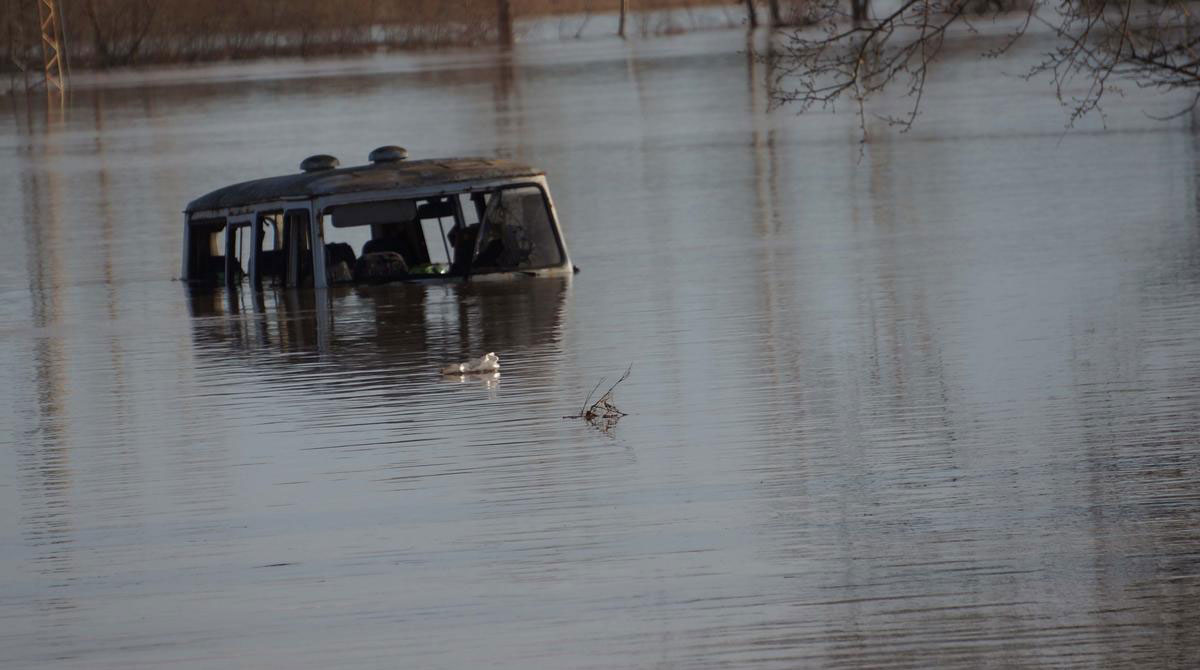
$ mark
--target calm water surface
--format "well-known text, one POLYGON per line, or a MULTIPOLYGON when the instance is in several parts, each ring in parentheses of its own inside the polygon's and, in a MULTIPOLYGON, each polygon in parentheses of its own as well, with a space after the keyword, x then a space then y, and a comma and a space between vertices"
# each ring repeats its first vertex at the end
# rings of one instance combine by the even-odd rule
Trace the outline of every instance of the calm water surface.
MULTIPOLYGON (((0 99, 0 479, 0 660, 3 668, 710 667, 1196 667, 1200 662, 1200 239, 1197 184, 1200 143, 1188 120, 1152 121, 1181 101, 1130 93, 1068 134, 1050 92, 969 57, 943 65, 917 129, 902 135, 873 120, 865 149, 852 114, 768 112, 765 69, 747 58, 744 33, 728 30, 649 41, 524 45, 508 56, 485 51, 278 62, 82 77, 65 116, 47 115, 40 101, 0 99), (404 144, 413 156, 508 155, 547 169, 579 274, 571 281, 191 296, 177 280, 182 206, 193 197, 233 181, 293 171, 303 156, 326 151, 353 165, 383 143, 404 144), (602 375, 612 379, 633 364, 615 399, 629 414, 608 434, 564 418, 602 375), (439 366, 493 349, 504 363, 498 383, 444 381, 439 366)), ((904 100, 878 100, 872 113, 894 113, 904 100)))

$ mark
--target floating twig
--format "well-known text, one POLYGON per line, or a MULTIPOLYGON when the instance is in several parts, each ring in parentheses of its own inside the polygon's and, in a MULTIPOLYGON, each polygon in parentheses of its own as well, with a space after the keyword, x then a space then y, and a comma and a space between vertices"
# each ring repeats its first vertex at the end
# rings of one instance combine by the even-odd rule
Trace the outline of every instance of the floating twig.
POLYGON ((613 394, 616 387, 630 376, 632 366, 632 362, 619 379, 610 386, 595 402, 591 402, 592 398, 597 390, 604 384, 606 378, 602 377, 588 394, 582 404, 578 413, 562 418, 575 418, 582 419, 604 432, 608 432, 626 413, 620 410, 615 404, 613 394))

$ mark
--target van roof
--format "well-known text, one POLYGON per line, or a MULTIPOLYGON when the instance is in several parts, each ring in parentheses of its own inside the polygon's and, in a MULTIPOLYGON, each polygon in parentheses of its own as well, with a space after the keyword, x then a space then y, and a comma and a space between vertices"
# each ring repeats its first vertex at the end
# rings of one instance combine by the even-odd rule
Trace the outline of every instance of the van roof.
POLYGON ((242 182, 218 189, 193 200, 187 206, 185 213, 246 206, 282 200, 305 199, 347 193, 409 189, 473 181, 542 176, 544 172, 530 166, 501 159, 475 158, 450 158, 387 162, 279 176, 242 182))

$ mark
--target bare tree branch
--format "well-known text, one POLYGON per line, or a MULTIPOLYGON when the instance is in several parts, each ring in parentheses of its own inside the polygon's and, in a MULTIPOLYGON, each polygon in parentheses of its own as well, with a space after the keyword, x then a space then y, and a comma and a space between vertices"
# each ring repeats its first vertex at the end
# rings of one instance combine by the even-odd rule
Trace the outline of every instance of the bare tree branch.
MULTIPOLYGON (((889 87, 900 86, 911 103, 903 115, 878 117, 905 131, 912 127, 920 113, 926 89, 953 28, 955 38, 976 32, 970 13, 980 11, 979 0, 904 0, 887 15, 850 22, 839 0, 815 0, 814 15, 821 28, 818 34, 803 30, 787 31, 781 43, 759 57, 769 62, 773 76, 771 91, 773 106, 794 105, 801 113, 814 108, 836 109, 837 103, 847 99, 855 106, 865 141, 867 100, 889 87)), ((1067 127, 1093 112, 1103 115, 1102 102, 1108 94, 1120 94, 1121 83, 1162 90, 1200 89, 1200 25, 1185 0, 1066 0, 1049 7, 1040 0, 995 0, 986 0, 985 10, 994 18, 1002 12, 1020 12, 1020 22, 1000 46, 980 54, 985 58, 1000 58, 1025 36, 1034 23, 1049 27, 1059 43, 1023 75, 1028 79, 1048 77, 1059 101, 1068 111, 1067 127)), ((1200 104, 1198 96, 1187 109, 1200 104)))

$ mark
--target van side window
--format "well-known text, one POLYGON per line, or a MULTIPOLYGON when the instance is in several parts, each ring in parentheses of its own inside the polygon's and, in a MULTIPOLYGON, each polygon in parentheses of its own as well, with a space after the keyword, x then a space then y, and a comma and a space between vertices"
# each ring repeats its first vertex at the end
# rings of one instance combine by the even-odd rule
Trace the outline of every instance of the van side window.
POLYGON ((283 283, 286 273, 286 261, 283 247, 282 230, 282 213, 259 213, 258 218, 258 230, 257 251, 259 255, 257 261, 258 280, 276 283, 283 283))
POLYGON ((226 255, 232 258, 235 275, 233 278, 234 282, 240 282, 247 274, 251 264, 251 257, 253 253, 253 228, 248 221, 244 220, 236 223, 230 223, 225 230, 226 243, 223 247, 226 251, 226 255))
POLYGON ((348 227, 333 227, 333 216, 326 212, 322 216, 322 227, 325 244, 325 260, 327 285, 353 283, 353 273, 358 257, 356 250, 361 248, 370 238, 370 226, 348 227))
MULTIPOLYGON (((188 281, 205 284, 217 284, 225 282, 226 262, 224 253, 226 221, 223 217, 218 219, 196 220, 189 222, 188 267, 188 281)), ((235 261, 234 266, 236 273, 243 268, 235 261)), ((241 280, 239 275, 236 279, 241 280)))
POLYGON ((420 201, 417 209, 417 219, 422 239, 422 244, 425 263, 417 266, 410 266, 410 273, 420 275, 436 275, 449 273, 453 251, 448 235, 456 223, 454 202, 449 198, 436 198, 420 201))

